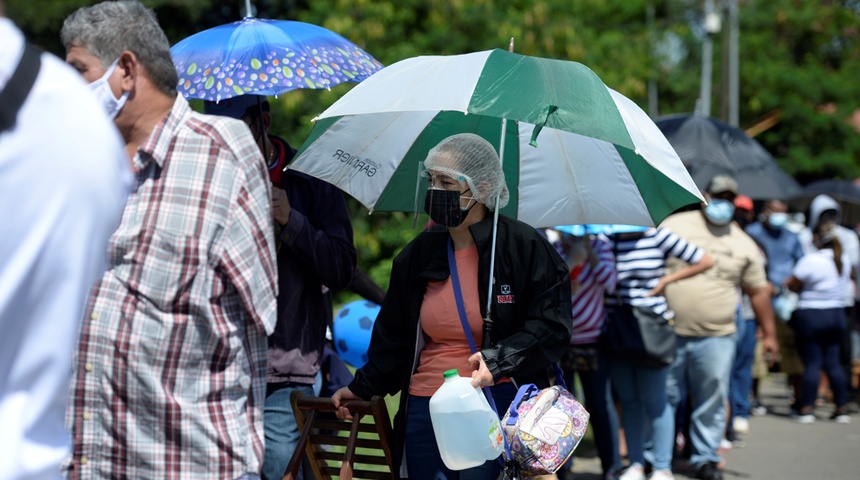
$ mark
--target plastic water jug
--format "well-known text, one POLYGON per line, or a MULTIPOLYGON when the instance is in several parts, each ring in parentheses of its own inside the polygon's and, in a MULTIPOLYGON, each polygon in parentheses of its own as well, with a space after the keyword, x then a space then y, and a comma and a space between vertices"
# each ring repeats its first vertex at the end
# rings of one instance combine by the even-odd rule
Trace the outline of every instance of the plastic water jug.
POLYGON ((490 406, 482 392, 472 387, 469 378, 459 376, 456 369, 444 372, 444 382, 430 399, 429 408, 432 424, 442 460, 447 467, 453 470, 461 470, 482 465, 485 461, 496 459, 503 451, 503 440, 498 416, 490 406))

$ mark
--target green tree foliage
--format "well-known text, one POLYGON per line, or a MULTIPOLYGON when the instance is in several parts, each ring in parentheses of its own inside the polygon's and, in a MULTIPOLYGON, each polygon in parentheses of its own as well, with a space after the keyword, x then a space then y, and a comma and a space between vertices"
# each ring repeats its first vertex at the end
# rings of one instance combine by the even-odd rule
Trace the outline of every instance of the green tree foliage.
MULTIPOLYGON (((258 17, 297 20, 324 26, 353 41, 386 65, 416 55, 452 54, 506 47, 512 36, 518 53, 577 61, 589 66, 609 85, 644 107, 648 106, 648 81, 656 82, 660 115, 693 111, 700 91, 703 0, 435 0, 252 0, 258 17), (653 7, 653 30, 648 23, 648 7, 653 7)), ((825 177, 853 178, 859 176, 860 132, 848 119, 860 118, 860 37, 860 0, 738 0, 740 25, 740 126, 752 125, 768 115, 779 121, 757 137, 786 170, 802 181, 825 177)), ((349 198, 360 265, 385 287, 392 257, 418 231, 412 229, 410 214, 367 214, 367 210, 349 198)), ((172 44, 202 29, 238 20, 244 12, 244 0, 145 0, 156 12, 172 44)), ((273 100, 274 131, 298 147, 312 129, 312 119, 352 87, 343 84, 328 91, 298 89, 273 100)), ((62 55, 57 37, 63 18, 81 5, 96 3, 78 0, 6 0, 7 12, 36 44, 62 55)), ((729 26, 724 21, 722 33, 715 34, 712 113, 720 117, 724 98, 722 37, 729 26)))
POLYGON ((786 0, 777 0, 770 2, 757 2, 744 12, 743 77, 741 96, 745 118, 752 119, 777 110, 781 121, 777 127, 764 133, 759 139, 778 158, 785 169, 803 179, 819 177, 856 178, 860 173, 860 166, 857 161, 860 150, 860 123, 852 125, 848 123, 860 108, 860 24, 858 18, 860 3, 853 1, 836 1, 802 2, 786 0))

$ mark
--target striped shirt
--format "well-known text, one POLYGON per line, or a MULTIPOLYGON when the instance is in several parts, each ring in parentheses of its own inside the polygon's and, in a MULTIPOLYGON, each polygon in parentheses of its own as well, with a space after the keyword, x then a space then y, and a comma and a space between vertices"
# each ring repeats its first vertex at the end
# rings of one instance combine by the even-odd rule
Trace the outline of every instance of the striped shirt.
POLYGON ((598 259, 597 265, 593 268, 590 262, 586 261, 578 275, 579 288, 572 296, 572 310, 573 322, 571 344, 576 345, 592 344, 597 342, 601 332, 605 317, 604 304, 604 293, 611 293, 615 291, 617 277, 614 257, 611 246, 608 242, 596 237, 591 239, 591 246, 598 259))
POLYGON ((69 478, 229 479, 260 471, 264 448, 262 415, 266 384, 267 336, 274 328, 276 317, 276 272, 268 175, 262 156, 247 128, 238 120, 195 114, 180 95, 171 110, 141 145, 133 160, 137 176, 137 190, 130 195, 119 226, 108 243, 108 270, 92 291, 74 360, 70 405, 66 417, 73 439, 73 454, 64 467, 69 478))
POLYGON ((666 258, 673 257, 691 264, 698 263, 704 254, 704 250, 687 242, 665 228, 650 228, 639 237, 626 239, 613 236, 613 250, 615 254, 618 283, 615 297, 611 296, 607 298, 609 303, 616 304, 619 297, 623 303, 635 306, 651 308, 656 314, 662 314, 669 309, 664 296, 645 297, 657 285, 665 273, 666 258))

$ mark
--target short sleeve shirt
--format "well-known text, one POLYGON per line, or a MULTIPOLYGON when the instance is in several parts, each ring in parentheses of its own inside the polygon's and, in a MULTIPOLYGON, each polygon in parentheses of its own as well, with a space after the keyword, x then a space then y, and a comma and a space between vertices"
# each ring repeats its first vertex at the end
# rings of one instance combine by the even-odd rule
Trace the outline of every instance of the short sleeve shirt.
MULTIPOLYGON (((734 222, 726 226, 716 227, 707 223, 699 210, 670 216, 661 226, 669 229, 685 240, 702 248, 712 257, 715 263, 713 267, 695 276, 672 283, 666 289, 666 297, 670 307, 675 312, 676 333, 683 336, 704 337, 728 335, 736 331, 735 323, 741 288, 762 288, 769 285, 756 243, 734 222)), ((671 261, 669 265, 670 272, 680 269, 684 264, 678 261, 671 261)))
POLYGON ((793 270, 792 275, 803 283, 803 287, 799 295, 798 309, 818 309, 841 308, 844 304, 844 292, 849 281, 850 271, 850 261, 848 256, 843 253, 842 258, 842 274, 837 270, 832 249, 823 249, 803 256, 793 270))

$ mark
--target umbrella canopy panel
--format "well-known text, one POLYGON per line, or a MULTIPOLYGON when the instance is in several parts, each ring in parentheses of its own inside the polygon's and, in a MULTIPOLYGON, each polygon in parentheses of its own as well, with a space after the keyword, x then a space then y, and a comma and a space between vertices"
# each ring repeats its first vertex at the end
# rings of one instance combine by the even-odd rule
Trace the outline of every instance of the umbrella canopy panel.
POLYGON ((623 223, 654 225, 679 207, 700 201, 702 197, 674 150, 654 123, 634 102, 606 87, 592 71, 578 63, 523 56, 500 50, 459 55, 416 57, 391 65, 355 87, 325 111, 290 167, 328 181, 359 199, 370 210, 411 211, 421 206, 415 195, 418 169, 428 150, 446 136, 466 132, 478 133, 499 148, 502 117, 510 120, 503 160, 514 210, 504 210, 536 227, 570 223, 623 223), (345 170, 339 162, 351 163, 350 168, 381 176, 372 180, 345 170))
POLYGON ((455 111, 507 119, 579 133, 631 149, 635 147, 609 90, 591 70, 580 63, 525 56, 498 49, 489 51, 450 56, 424 56, 407 59, 397 63, 397 68, 384 69, 375 75, 373 84, 363 88, 359 85, 324 112, 319 118, 368 113, 414 111, 455 111))
POLYGON ((840 206, 842 211, 841 224, 853 227, 860 224, 860 187, 850 180, 840 180, 826 179, 816 181, 805 185, 802 192, 792 197, 789 201, 789 205, 794 209, 807 214, 809 205, 816 196, 824 194, 834 199, 840 206))
POLYGON ((697 186, 704 189, 712 177, 718 174, 727 174, 732 176, 738 181, 740 192, 754 199, 764 200, 773 198, 786 199, 800 192, 800 186, 794 179, 780 168, 770 153, 755 140, 740 129, 714 118, 687 114, 680 114, 661 117, 655 120, 655 124, 660 128, 690 172, 697 186))
MULTIPOLYGON (((542 130, 538 147, 529 146, 534 124, 507 122, 503 168, 510 195, 510 203, 500 212, 539 228, 566 223, 595 223, 607 221, 651 225, 656 224, 680 206, 701 201, 695 194, 679 186, 667 175, 630 151, 597 139, 549 128, 542 130)), ((479 134, 499 151, 502 119, 480 115, 468 115, 458 112, 423 112, 391 112, 328 118, 319 121, 289 167, 307 173, 333 184, 355 197, 371 211, 421 211, 426 184, 421 182, 422 163, 430 149, 443 139, 453 134, 467 132, 479 134)), ((679 171, 686 175, 676 157, 679 171)))
MULTIPOLYGON (((424 161, 429 151, 443 139, 456 133, 470 132, 478 134, 490 142, 499 151, 501 136, 501 119, 476 115, 467 115, 457 112, 417 112, 409 114, 389 113, 319 119, 289 167, 313 175, 337 186, 352 195, 371 211, 405 212, 420 211, 423 207, 423 191, 426 186, 421 179, 424 161)), ((516 162, 508 162, 503 167, 512 200, 501 212, 516 217, 518 171, 516 162)), ((506 147, 507 152, 516 152, 518 148, 517 126, 512 122, 507 126, 506 147)))
POLYGON ((278 95, 297 88, 323 89, 346 81, 360 82, 383 67, 379 62, 362 49, 343 37, 325 28, 297 21, 271 20, 247 17, 243 20, 205 30, 182 40, 170 49, 179 77, 178 91, 186 97, 217 101, 245 94, 278 95))

